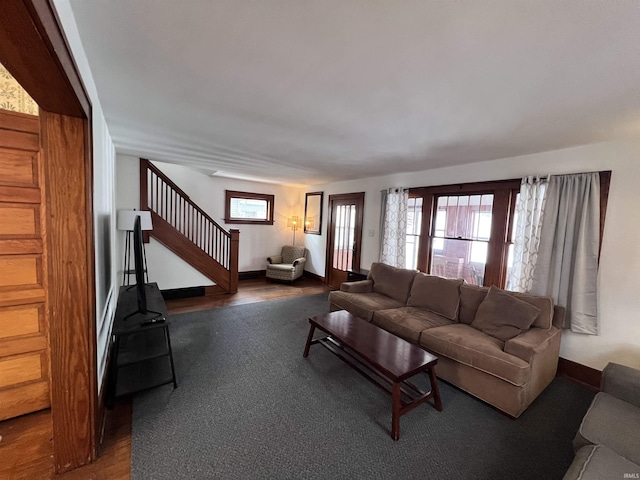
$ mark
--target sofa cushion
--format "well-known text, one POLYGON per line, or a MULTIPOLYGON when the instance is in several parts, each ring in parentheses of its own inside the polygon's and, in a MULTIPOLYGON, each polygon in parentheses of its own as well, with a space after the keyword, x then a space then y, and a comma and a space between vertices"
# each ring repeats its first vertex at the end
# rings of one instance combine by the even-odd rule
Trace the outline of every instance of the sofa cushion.
POLYGON ((552 297, 540 296, 517 292, 509 292, 507 293, 518 299, 528 303, 538 308, 541 311, 534 321, 532 325, 534 327, 545 329, 547 330, 551 328, 554 314, 554 302, 552 297))
POLYGON ((376 311, 373 315, 372 322, 384 329, 406 340, 414 343, 418 343, 421 332, 425 329, 454 323, 453 321, 443 316, 428 310, 412 307, 402 307, 393 309, 376 311))
POLYGON ((374 281, 373 291, 382 294, 386 295, 406 305, 407 299, 409 295, 415 275, 417 271, 397 268, 381 263, 374 262, 367 277, 374 281))
POLYGON ((487 334, 504 341, 508 340, 529 329, 535 319, 540 314, 540 309, 528 303, 518 299, 506 292, 496 287, 491 286, 485 298, 479 306, 474 320, 471 325, 472 327, 482 331, 487 334))
POLYGON ((600 392, 595 396, 589 409, 585 415, 578 431, 574 439, 574 449, 577 451, 585 445, 594 444, 603 444, 616 453, 639 465, 640 465, 640 421, 640 408, 630 404, 604 392, 600 392))
POLYGON ((621 479, 625 478, 625 474, 629 475, 640 473, 640 466, 637 465, 611 451, 610 449, 603 445, 591 445, 580 448, 577 453, 573 461, 562 480, 598 480, 610 478, 613 479, 621 479))
POLYGON ((374 311, 400 307, 404 307, 404 303, 399 302, 385 295, 376 292, 360 293, 351 293, 339 291, 332 291, 329 295, 329 302, 338 308, 346 310, 356 316, 371 322, 374 311))
POLYGON ((414 279, 407 305, 426 309, 443 316, 451 320, 456 320, 458 316, 459 303, 460 299, 460 286, 464 281, 461 279, 449 279, 417 272, 414 279))
POLYGON ((486 334, 468 325, 457 323, 451 325, 431 328, 425 330, 421 333, 419 343, 429 351, 482 371, 517 386, 522 386, 528 383, 530 379, 530 364, 521 359, 503 351, 504 342, 486 334))
POLYGON ((485 298, 489 288, 472 285, 464 283, 460 287, 460 303, 458 320, 460 323, 471 324, 475 318, 476 313, 479 306, 485 298))

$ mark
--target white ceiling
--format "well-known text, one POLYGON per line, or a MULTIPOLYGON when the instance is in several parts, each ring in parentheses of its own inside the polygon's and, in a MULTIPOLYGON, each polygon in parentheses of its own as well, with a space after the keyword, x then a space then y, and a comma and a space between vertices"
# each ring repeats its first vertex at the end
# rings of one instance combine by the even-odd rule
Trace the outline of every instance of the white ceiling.
POLYGON ((119 152, 200 167, 224 175, 298 184, 312 184, 470 163, 640 135, 640 0, 444 0, 440 1, 308 0, 111 0, 70 0, 111 134, 119 152))

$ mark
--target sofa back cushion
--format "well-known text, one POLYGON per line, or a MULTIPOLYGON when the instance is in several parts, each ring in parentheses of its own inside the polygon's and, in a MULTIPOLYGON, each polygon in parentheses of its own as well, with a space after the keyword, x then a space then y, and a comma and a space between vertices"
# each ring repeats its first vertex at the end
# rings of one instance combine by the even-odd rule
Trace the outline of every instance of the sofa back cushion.
POLYGON ((471 326, 505 342, 510 339, 528 330, 531 326, 536 318, 540 313, 540 309, 531 304, 521 300, 506 292, 494 286, 491 286, 485 298, 477 309, 476 316, 471 326))
POLYGON ((536 307, 541 311, 532 324, 533 327, 541 328, 547 330, 551 329, 554 313, 554 302, 552 297, 539 296, 517 292, 510 292, 508 293, 518 299, 528 303, 536 307))
POLYGON ((463 283, 463 279, 449 279, 422 273, 416 273, 407 304, 413 307, 423 308, 452 320, 457 320, 460 300, 460 287, 463 283))
POLYGON ((462 284, 460 287, 460 301, 459 316, 458 318, 459 322, 470 325, 474 321, 476 314, 478 308, 486 296, 489 289, 488 287, 483 287, 467 284, 462 284))
POLYGON ((402 269, 394 267, 381 263, 374 262, 371 267, 370 271, 367 278, 373 280, 373 291, 390 297, 398 301, 406 304, 413 282, 417 270, 402 269))

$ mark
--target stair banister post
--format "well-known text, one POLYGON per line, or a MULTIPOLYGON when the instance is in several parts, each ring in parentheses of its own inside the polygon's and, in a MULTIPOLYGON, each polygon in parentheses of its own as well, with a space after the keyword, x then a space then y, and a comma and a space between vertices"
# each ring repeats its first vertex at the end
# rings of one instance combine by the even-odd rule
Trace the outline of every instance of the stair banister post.
POLYGON ((238 289, 238 267, 239 245, 239 240, 240 230, 236 229, 231 229, 230 232, 231 236, 230 241, 229 273, 229 293, 236 293, 238 289))
MULTIPOLYGON (((148 175, 147 173, 149 162, 147 159, 140 158, 140 189, 139 210, 151 210, 148 200, 148 175)), ((149 231, 144 230, 143 233, 143 243, 149 243, 150 239, 149 231)))

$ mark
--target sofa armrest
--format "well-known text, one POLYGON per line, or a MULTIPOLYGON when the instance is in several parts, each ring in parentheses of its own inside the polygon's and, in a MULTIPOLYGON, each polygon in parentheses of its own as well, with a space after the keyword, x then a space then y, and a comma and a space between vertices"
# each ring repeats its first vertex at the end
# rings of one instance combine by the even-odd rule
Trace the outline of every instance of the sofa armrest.
POLYGON ((299 258, 294 260, 292 265, 295 267, 295 266, 300 265, 298 264, 304 265, 306 261, 306 259, 305 257, 301 257, 299 258))
POLYGON ((525 361, 530 364, 536 354, 546 349, 553 337, 559 333, 558 329, 553 327, 549 330, 534 327, 523 333, 513 338, 506 341, 504 347, 504 351, 525 361))
POLYGON ((609 394, 619 399, 627 402, 640 408, 640 370, 614 363, 609 363, 604 369, 602 373, 601 391, 609 394))
POLYGON ((278 264, 282 263, 282 255, 273 255, 269 257, 268 256, 267 261, 271 264, 278 264))
POLYGON ((340 287, 340 290, 344 292, 355 293, 366 293, 372 291, 373 284, 373 280, 360 280, 362 281, 348 282, 343 282, 340 287))

